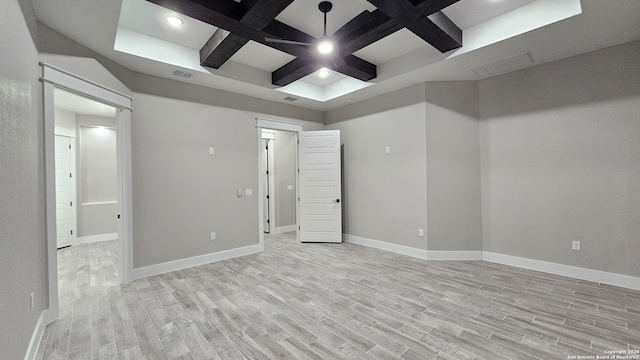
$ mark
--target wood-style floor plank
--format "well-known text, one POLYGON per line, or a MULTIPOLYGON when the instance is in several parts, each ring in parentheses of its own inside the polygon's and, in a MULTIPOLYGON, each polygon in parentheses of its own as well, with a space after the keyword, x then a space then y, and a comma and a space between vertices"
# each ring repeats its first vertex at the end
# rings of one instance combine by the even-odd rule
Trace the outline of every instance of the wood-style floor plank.
POLYGON ((292 234, 265 236, 265 252, 150 277, 126 284, 116 282, 116 241, 87 244, 58 250, 60 318, 46 327, 37 354, 37 360, 104 359, 176 360, 197 359, 380 359, 470 359, 567 359, 571 355, 603 355, 610 350, 637 350, 640 343, 640 291, 631 290, 480 261, 426 261, 351 244, 296 244, 292 234))

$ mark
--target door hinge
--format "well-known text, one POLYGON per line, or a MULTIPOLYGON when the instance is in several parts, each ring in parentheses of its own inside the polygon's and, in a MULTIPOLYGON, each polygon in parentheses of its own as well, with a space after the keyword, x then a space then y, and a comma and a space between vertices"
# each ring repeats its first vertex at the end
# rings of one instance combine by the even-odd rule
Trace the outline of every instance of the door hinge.
POLYGON ((270 224, 270 220, 268 218, 267 220, 267 224, 270 224))
POLYGON ((300 201, 300 197, 298 197, 298 201, 300 201))
POLYGON ((300 144, 300 142, 301 141, 297 140, 297 144, 300 144))
POLYGON ((71 200, 70 205, 71 206, 73 206, 73 202, 71 200))
POLYGON ((300 226, 299 225, 298 229, 301 230, 300 226))
POLYGON ((69 144, 69 148, 71 151, 72 146, 71 148, 71 144, 69 144))
POLYGON ((269 199, 269 195, 267 195, 266 198, 269 199))
POLYGON ((300 173, 300 169, 298 167, 297 172, 300 173))
POLYGON ((120 213, 119 215, 118 213, 117 218, 120 219, 121 217, 120 213))
POLYGON ((269 173, 268 169, 266 172, 267 176, 269 173))
POLYGON ((72 231, 71 229, 70 234, 73 235, 73 230, 72 231))
POLYGON ((70 178, 72 178, 72 173, 70 173, 70 178))

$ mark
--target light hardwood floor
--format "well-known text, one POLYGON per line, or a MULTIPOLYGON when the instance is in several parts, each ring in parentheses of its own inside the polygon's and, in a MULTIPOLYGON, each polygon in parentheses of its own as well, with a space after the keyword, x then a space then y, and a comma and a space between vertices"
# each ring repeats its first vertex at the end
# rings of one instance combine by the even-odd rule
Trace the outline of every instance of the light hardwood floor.
POLYGON ((568 359, 570 355, 604 355, 607 350, 640 350, 640 292, 479 261, 425 261, 352 244, 297 244, 289 233, 265 238, 265 252, 257 254, 151 277, 123 285, 117 283, 114 264, 115 242, 97 243, 59 250, 61 317, 46 328, 38 352, 38 359, 440 359, 568 359))

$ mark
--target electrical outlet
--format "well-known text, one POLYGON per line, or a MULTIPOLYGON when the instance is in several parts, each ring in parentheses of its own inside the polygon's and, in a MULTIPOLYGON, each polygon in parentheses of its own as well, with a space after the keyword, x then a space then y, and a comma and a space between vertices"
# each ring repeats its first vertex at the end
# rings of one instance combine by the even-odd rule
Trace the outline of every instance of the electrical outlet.
POLYGON ((210 240, 216 240, 216 233, 214 232, 213 231, 210 235, 210 240))
POLYGON ((248 196, 252 196, 252 189, 245 189, 245 195, 248 196))
POLYGON ((34 306, 34 294, 32 291, 30 294, 30 309, 33 310, 34 306))
POLYGON ((420 237, 424 237, 424 229, 419 229, 419 230, 418 232, 420 237))
POLYGON ((390 148, 388 145, 385 149, 385 153, 388 154, 390 154, 390 148))
POLYGON ((215 153, 214 147, 209 147, 209 152, 208 150, 209 155, 214 155, 215 153))
POLYGON ((572 244, 572 250, 579 251, 581 250, 581 245, 580 241, 573 241, 572 244))

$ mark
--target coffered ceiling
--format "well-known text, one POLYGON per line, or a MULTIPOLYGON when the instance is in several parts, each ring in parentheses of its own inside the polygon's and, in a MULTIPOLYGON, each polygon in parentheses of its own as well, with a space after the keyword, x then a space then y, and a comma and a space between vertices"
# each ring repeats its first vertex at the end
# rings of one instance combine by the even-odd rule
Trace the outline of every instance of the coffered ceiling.
POLYGON ((327 13, 327 33, 330 37, 346 27, 350 34, 363 32, 373 16, 380 22, 388 18, 387 33, 360 47, 354 46, 342 53, 372 65, 375 71, 367 76, 357 76, 332 61, 313 63, 314 58, 300 59, 311 51, 308 46, 266 43, 264 35, 287 40, 298 32, 315 41, 323 35, 323 17, 318 8, 318 0, 269 1, 255 0, 217 0, 213 2, 194 0, 55 0, 32 0, 38 19, 44 24, 91 49, 135 71, 318 110, 329 110, 425 81, 475 80, 634 40, 640 39, 640 0, 461 0, 457 1, 423 0, 334 0, 332 10, 327 13), (439 39, 429 42, 416 20, 419 16, 408 16, 406 11, 433 4, 444 7, 439 15, 449 20, 462 32, 462 46, 437 49, 439 39), (213 67, 201 57, 202 50, 215 34, 224 34, 227 30, 242 38, 233 51, 225 53, 226 59, 213 67), (245 9, 260 3, 275 5, 255 12, 262 22, 247 29, 242 20, 242 12, 224 19, 212 20, 212 10, 245 9), (264 27, 275 25, 296 30, 288 33, 266 32, 264 27), (178 16, 183 22, 181 27, 171 27, 164 19, 170 15, 178 16), (273 75, 286 66, 298 66, 279 79, 273 75), (320 79, 317 71, 323 63, 330 75, 320 79), (197 8, 199 2, 210 9, 197 8), (290 103, 285 98, 297 99, 290 103))

